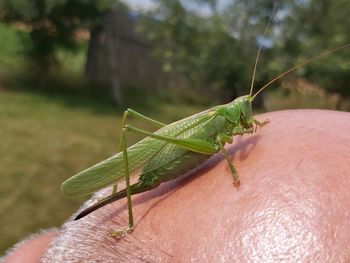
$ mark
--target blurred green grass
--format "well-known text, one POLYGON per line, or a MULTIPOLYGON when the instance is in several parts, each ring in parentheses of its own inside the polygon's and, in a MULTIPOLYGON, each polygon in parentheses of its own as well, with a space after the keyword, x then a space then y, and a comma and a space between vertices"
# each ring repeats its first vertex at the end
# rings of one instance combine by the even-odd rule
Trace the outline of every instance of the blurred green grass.
POLYGON ((265 111, 272 111, 290 109, 317 109, 340 110, 349 110, 349 102, 345 100, 342 104, 342 107, 339 108, 339 100, 338 96, 330 95, 329 94, 321 96, 313 94, 302 94, 295 90, 288 90, 279 89, 269 92, 265 96, 265 111))

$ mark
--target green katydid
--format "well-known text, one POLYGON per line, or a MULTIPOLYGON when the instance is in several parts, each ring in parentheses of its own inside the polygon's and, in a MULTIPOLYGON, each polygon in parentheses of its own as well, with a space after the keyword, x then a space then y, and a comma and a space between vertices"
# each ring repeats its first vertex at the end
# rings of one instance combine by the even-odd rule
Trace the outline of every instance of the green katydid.
POLYGON ((120 144, 120 152, 105 160, 85 170, 70 178, 62 184, 62 191, 65 195, 74 197, 85 195, 112 184, 116 184, 124 178, 126 182, 126 189, 116 192, 115 186, 111 195, 103 199, 80 213, 75 219, 79 219, 101 207, 127 196, 129 222, 127 229, 117 234, 121 234, 133 229, 133 219, 131 195, 151 190, 162 183, 176 178, 194 168, 214 154, 221 151, 229 166, 233 176, 233 181, 237 186, 240 182, 235 168, 229 159, 229 155, 224 147, 224 143, 231 143, 234 135, 241 135, 255 132, 257 127, 265 125, 268 121, 260 122, 253 117, 252 110, 252 102, 257 95, 270 85, 289 73, 319 58, 350 46, 349 43, 307 60, 286 71, 280 75, 274 78, 252 95, 253 85, 260 49, 257 54, 249 94, 238 98, 227 104, 216 106, 204 111, 167 125, 145 116, 131 109, 124 112, 122 122, 120 144), (141 119, 160 127, 160 129, 153 133, 144 130, 127 124, 128 116, 141 119), (126 132, 134 132, 147 137, 127 148, 126 143, 126 132), (137 183, 130 185, 130 177, 136 175, 140 176, 137 183))

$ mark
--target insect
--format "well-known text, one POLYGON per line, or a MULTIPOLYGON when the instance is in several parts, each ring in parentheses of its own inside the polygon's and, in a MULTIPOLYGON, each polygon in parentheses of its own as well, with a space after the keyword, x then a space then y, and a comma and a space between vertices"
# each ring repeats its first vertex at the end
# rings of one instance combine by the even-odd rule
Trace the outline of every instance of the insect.
POLYGON ((133 229, 134 223, 133 217, 131 195, 151 190, 162 183, 176 178, 194 168, 217 152, 222 152, 232 173, 234 184, 239 185, 240 181, 234 166, 230 161, 228 152, 224 149, 224 144, 233 142, 233 136, 252 133, 269 122, 266 120, 261 122, 254 118, 252 111, 252 103, 258 94, 266 88, 287 74, 321 57, 326 56, 343 48, 350 47, 350 43, 321 54, 303 62, 288 70, 273 79, 261 88, 253 95, 253 85, 260 49, 257 54, 249 94, 238 98, 227 104, 216 106, 204 111, 167 125, 143 115, 131 109, 125 111, 122 119, 120 143, 120 152, 109 158, 85 170, 70 178, 62 184, 62 191, 65 195, 73 197, 86 195, 114 183, 112 194, 83 211, 74 219, 77 220, 102 207, 112 202, 127 197, 129 226, 116 234, 122 235, 133 229), (127 124, 129 116, 141 119, 161 128, 153 133, 127 124), (132 132, 146 136, 145 138, 130 147, 126 147, 126 132, 132 132), (126 189, 116 192, 116 184, 124 178, 126 182, 126 189), (130 177, 139 175, 137 183, 130 185, 130 177))

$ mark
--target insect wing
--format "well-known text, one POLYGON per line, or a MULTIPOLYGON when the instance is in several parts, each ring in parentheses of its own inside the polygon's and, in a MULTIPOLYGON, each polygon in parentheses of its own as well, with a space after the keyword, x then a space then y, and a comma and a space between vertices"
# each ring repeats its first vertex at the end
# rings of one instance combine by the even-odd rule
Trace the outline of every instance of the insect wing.
MULTIPOLYGON (((84 170, 70 178, 63 183, 61 190, 65 196, 76 197, 83 196, 123 179, 125 175, 125 166, 122 152, 119 152, 111 157, 85 170, 84 170)), ((130 174, 132 175, 138 174, 135 172, 140 169, 169 143, 163 141, 147 137, 128 148, 128 161, 130 174)), ((178 121, 163 127, 154 133, 158 134, 177 137, 186 132, 192 127, 198 123, 202 123, 210 118, 214 115, 208 110, 178 121)))

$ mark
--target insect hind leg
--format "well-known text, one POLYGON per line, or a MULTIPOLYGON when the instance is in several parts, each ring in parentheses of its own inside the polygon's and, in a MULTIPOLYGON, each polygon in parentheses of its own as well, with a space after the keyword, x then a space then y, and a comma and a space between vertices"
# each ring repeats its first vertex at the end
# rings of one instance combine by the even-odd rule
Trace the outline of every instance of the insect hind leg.
MULTIPOLYGON (((153 124, 157 126, 162 127, 166 125, 158 121, 152 119, 132 109, 127 109, 123 115, 121 126, 120 147, 121 153, 122 151, 125 169, 126 192, 128 211, 128 226, 126 229, 116 232, 116 236, 124 236, 129 232, 133 230, 134 222, 133 218, 132 203, 131 196, 130 175, 129 167, 128 154, 126 143, 126 137, 127 127, 126 123, 129 115, 135 118, 137 118, 153 124)), ((116 193, 117 189, 117 185, 118 181, 116 180, 115 185, 114 183, 112 195, 116 193)))
MULTIPOLYGON (((124 197, 126 196, 128 199, 128 193, 130 196, 132 195, 151 190, 152 189, 158 186, 161 183, 154 185, 148 185, 143 182, 144 181, 140 181, 136 183, 115 194, 116 195, 120 195, 124 197)), ((131 198, 130 200, 130 204, 129 201, 128 202, 129 224, 129 226, 123 229, 111 232, 111 236, 116 238, 120 238, 127 235, 127 234, 133 230, 134 226, 133 222, 132 205, 129 206, 131 203, 131 198)))
MULTIPOLYGON (((128 108, 124 113, 122 119, 121 127, 120 146, 120 151, 123 151, 123 147, 127 148, 126 147, 126 137, 127 136, 123 135, 123 129, 124 131, 127 124, 128 116, 135 117, 133 118, 144 120, 144 121, 152 124, 159 127, 164 127, 166 124, 163 123, 146 116, 130 108, 128 108), (122 144, 124 143, 125 145, 122 144)), ((112 194, 116 193, 117 191, 117 186, 118 182, 116 179, 116 181, 114 184, 112 194)))

